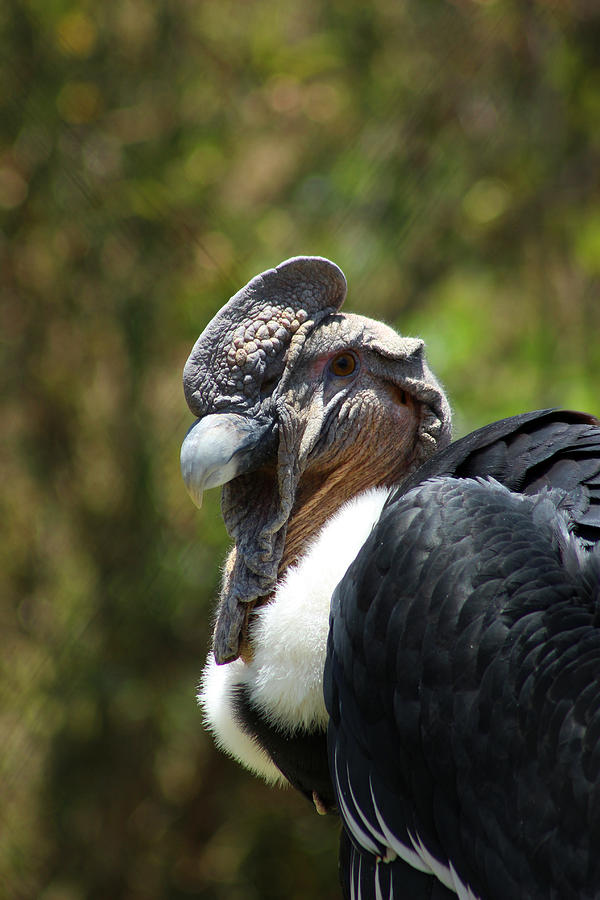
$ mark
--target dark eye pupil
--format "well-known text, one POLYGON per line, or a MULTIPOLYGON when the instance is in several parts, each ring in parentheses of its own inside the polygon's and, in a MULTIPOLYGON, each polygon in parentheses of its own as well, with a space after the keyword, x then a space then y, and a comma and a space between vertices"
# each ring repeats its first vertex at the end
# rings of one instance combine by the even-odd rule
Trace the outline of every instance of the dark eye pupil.
POLYGON ((332 370, 335 375, 342 376, 349 375, 354 371, 356 364, 354 357, 350 354, 346 353, 335 358, 332 362, 332 370))

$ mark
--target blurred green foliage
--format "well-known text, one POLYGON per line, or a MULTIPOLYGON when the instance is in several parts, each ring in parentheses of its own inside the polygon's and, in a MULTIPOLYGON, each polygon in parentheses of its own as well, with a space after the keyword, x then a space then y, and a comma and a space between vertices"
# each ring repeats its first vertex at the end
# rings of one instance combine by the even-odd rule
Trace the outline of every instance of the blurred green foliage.
POLYGON ((299 252, 326 254, 342 266, 350 282, 348 308, 383 318, 428 341, 430 362, 447 386, 455 408, 458 433, 506 414, 556 403, 600 412, 600 191, 600 14, 595 0, 301 0, 125 0, 104 4, 63 0, 6 0, 0 9, 0 215, 2 378, 0 629, 0 893, 6 898, 153 900, 194 896, 214 900, 336 897, 337 822, 318 818, 301 798, 263 786, 215 751, 201 724, 193 696, 209 640, 213 601, 226 542, 215 495, 197 512, 186 497, 177 467, 180 442, 191 420, 180 387, 181 368, 200 329, 231 294, 257 272, 299 252))

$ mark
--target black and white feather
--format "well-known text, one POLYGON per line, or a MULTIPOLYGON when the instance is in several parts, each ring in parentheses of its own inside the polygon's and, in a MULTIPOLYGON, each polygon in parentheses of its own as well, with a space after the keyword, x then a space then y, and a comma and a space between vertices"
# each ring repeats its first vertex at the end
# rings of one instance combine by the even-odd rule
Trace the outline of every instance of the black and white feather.
POLYGON ((559 900, 600 897, 600 549, 600 426, 593 416, 551 409, 496 422, 448 445, 449 409, 441 388, 423 361, 421 342, 399 338, 378 323, 337 313, 344 291, 339 270, 323 260, 300 257, 254 280, 213 320, 187 368, 188 396, 199 397, 200 419, 181 451, 184 477, 196 501, 204 486, 227 482, 223 512, 236 544, 225 570, 213 654, 209 655, 199 699, 218 744, 250 769, 271 781, 289 781, 324 811, 338 810, 343 822, 340 865, 344 896, 350 900, 549 898, 559 900), (241 332, 234 315, 280 328, 281 348, 269 357, 268 378, 250 386, 245 404, 235 381, 228 407, 226 375, 210 382, 226 386, 208 401, 199 388, 221 359, 245 361, 240 348, 270 347, 267 328, 241 332), (210 353, 222 316, 229 338, 210 353), (260 319, 260 291, 269 307, 260 319), (298 325, 283 333, 296 310, 298 325))

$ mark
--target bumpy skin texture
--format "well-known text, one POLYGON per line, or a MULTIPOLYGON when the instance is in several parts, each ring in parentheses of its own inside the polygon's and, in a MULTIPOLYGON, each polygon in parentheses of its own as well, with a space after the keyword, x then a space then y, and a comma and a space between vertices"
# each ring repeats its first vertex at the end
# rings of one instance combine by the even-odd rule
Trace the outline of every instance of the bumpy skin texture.
POLYGON ((307 322, 315 324, 323 317, 341 307, 346 294, 346 280, 340 269, 328 260, 318 257, 295 257, 255 277, 228 302, 211 321, 199 337, 185 366, 183 378, 185 397, 192 412, 198 417, 219 411, 254 412, 260 404, 262 383, 281 376, 286 352, 293 336, 307 322))
POLYGON ((458 889, 462 898, 599 897, 600 653, 598 608, 600 513, 600 426, 591 416, 546 410, 495 423, 442 450, 449 437, 449 405, 426 363, 421 341, 399 337, 380 323, 334 311, 342 292, 338 268, 324 260, 300 257, 256 278, 207 327, 186 368, 186 392, 192 409, 202 416, 227 411, 268 423, 269 456, 224 487, 222 511, 236 546, 227 564, 214 645, 222 660, 236 656, 245 614, 256 598, 264 599, 316 529, 350 496, 374 485, 397 486, 374 531, 334 594, 324 686, 330 721, 328 740, 334 792, 326 782, 322 734, 297 736, 292 728, 277 730, 265 714, 240 697, 238 716, 283 772, 304 792, 338 800, 346 831, 341 860, 346 897, 442 900, 458 889), (350 353, 357 363, 351 378, 338 377, 330 364, 338 352, 350 353), (404 859, 437 873, 415 872, 404 859), (290 300, 290 273, 300 300, 290 300), (307 313, 308 298, 322 297, 307 313))
MULTIPOLYGON (((260 424, 267 436, 269 457, 257 470, 239 476, 223 488, 223 519, 236 547, 226 564, 214 642, 215 656, 221 663, 235 658, 241 651, 241 637, 252 603, 271 594, 286 562, 283 558, 289 523, 298 500, 298 487, 304 473, 318 466, 319 457, 343 434, 336 420, 341 393, 331 397, 324 392, 320 366, 337 351, 349 347, 362 357, 361 378, 371 377, 371 385, 346 404, 340 414, 350 421, 378 404, 380 391, 391 410, 397 403, 392 391, 407 392, 419 407, 406 434, 394 433, 398 422, 390 415, 388 434, 379 436, 397 456, 401 443, 405 444, 404 474, 413 470, 450 439, 450 411, 445 395, 428 367, 421 340, 401 337, 383 324, 359 316, 337 313, 347 293, 345 278, 336 265, 321 257, 296 257, 256 277, 225 305, 200 335, 184 368, 184 391, 191 410, 199 417, 217 413, 237 413, 260 424)), ((329 514, 353 495, 349 487, 345 496, 338 494, 329 514)), ((392 465, 387 483, 392 484, 395 473, 392 465)))
MULTIPOLYGON (((600 537, 600 428, 576 414, 545 413, 497 423, 450 446, 404 484, 387 505, 373 533, 334 594, 325 682, 330 763, 346 827, 354 843, 344 870, 346 897, 402 896, 407 870, 404 861, 380 862, 386 852, 380 817, 398 842, 412 850, 417 837, 442 869, 451 862, 461 883, 480 898, 593 898, 600 893, 600 628, 600 555, 584 550, 600 537), (513 488, 513 492, 474 477, 493 474, 513 488)), ((426 897, 433 886, 425 881, 406 896, 426 897)))
MULTIPOLYGON (((198 339, 185 365, 183 376, 184 393, 191 411, 199 418, 216 413, 240 413, 275 429, 273 388, 282 378, 290 345, 296 335, 299 341, 325 317, 339 308, 346 297, 346 280, 340 269, 328 260, 318 257, 296 257, 258 275, 232 297, 206 327, 198 339)), ((254 474, 236 479, 233 487, 224 487, 223 512, 226 526, 237 547, 226 566, 214 641, 216 656, 222 661, 234 659, 240 653, 240 637, 251 603, 273 589, 285 538, 285 527, 293 498, 290 482, 290 465, 284 462, 278 484, 254 474), (254 517, 250 522, 246 511, 254 509, 254 517)), ((272 444, 276 448, 279 437, 274 433, 272 444)))

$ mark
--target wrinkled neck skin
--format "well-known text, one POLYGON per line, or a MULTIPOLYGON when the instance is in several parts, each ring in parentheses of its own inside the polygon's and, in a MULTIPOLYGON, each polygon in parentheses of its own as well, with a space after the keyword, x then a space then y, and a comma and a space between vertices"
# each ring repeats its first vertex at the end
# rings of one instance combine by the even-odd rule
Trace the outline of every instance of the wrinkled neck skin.
POLYGON ((416 407, 411 401, 400 418, 394 441, 382 441, 375 455, 373 451, 372 438, 373 429, 377 427, 377 421, 366 421, 353 442, 348 445, 345 454, 340 454, 339 447, 324 454, 313 467, 308 467, 300 480, 287 529, 286 539, 278 573, 280 578, 290 566, 297 563, 325 524, 346 502, 371 488, 380 487, 391 487, 416 468, 410 463, 413 458, 418 424, 416 407))
POLYGON ((305 554, 307 546, 333 514, 347 501, 370 488, 398 484, 427 458, 447 443, 450 435, 450 410, 440 387, 428 369, 422 353, 422 342, 400 338, 388 329, 378 338, 366 333, 381 328, 377 323, 334 316, 316 332, 301 327, 292 341, 283 374, 272 396, 263 401, 262 414, 272 420, 278 443, 276 459, 257 470, 238 476, 224 486, 222 498, 223 519, 235 546, 226 563, 214 640, 214 655, 219 664, 247 654, 243 646, 247 633, 248 616, 252 606, 269 600, 283 574, 305 554), (361 360, 356 378, 336 381, 326 367, 333 354, 348 349, 361 360))
POLYGON ((247 662, 253 657, 248 626, 254 608, 270 601, 275 587, 290 567, 298 563, 328 520, 349 500, 373 487, 391 487, 412 472, 422 461, 415 454, 419 429, 419 407, 409 399, 399 409, 396 396, 390 391, 389 404, 371 408, 366 401, 363 405, 363 425, 357 430, 319 429, 318 434, 328 434, 329 446, 320 447, 318 439, 309 443, 310 451, 304 455, 290 452, 290 445, 300 446, 304 439, 303 425, 287 410, 285 423, 280 422, 279 461, 228 485, 224 492, 223 511, 228 531, 236 542, 226 561, 219 606, 219 615, 215 639, 215 652, 218 656, 219 626, 224 630, 238 627, 243 637, 237 652, 247 662), (393 411, 396 427, 388 439, 380 437, 374 451, 373 434, 384 434, 390 431, 379 427, 382 419, 393 411), (343 433, 348 433, 345 445, 343 433), (303 467, 302 473, 293 467, 303 467))
MULTIPOLYGON (((369 534, 391 487, 419 463, 418 438, 421 422, 415 405, 408 399, 400 408, 392 390, 388 401, 396 407, 368 413, 369 397, 359 401, 367 423, 360 429, 345 429, 339 415, 324 428, 315 427, 316 437, 292 496, 283 499, 279 491, 287 485, 279 470, 285 460, 303 458, 280 444, 278 465, 263 468, 251 478, 230 487, 232 503, 244 497, 243 519, 238 522, 239 534, 247 542, 249 533, 257 542, 261 529, 269 526, 267 510, 278 511, 287 501, 292 509, 284 525, 282 549, 275 584, 251 602, 233 604, 242 617, 242 640, 236 658, 221 666, 210 653, 204 672, 199 697, 207 728, 211 730, 219 747, 269 782, 281 782, 284 777, 314 800, 317 811, 331 810, 335 805, 327 773, 325 739, 328 718, 323 693, 323 676, 329 627, 329 610, 332 593, 369 534), (378 416, 387 417, 389 438, 387 443, 377 425, 378 416), (257 509, 266 515, 258 525, 257 509), (388 427, 392 414, 394 427, 388 427)), ((219 622, 239 587, 234 574, 242 570, 236 545, 227 559, 219 622)), ((293 434, 296 447, 302 445, 303 427, 295 433, 293 428, 281 429, 282 445, 293 434)))

